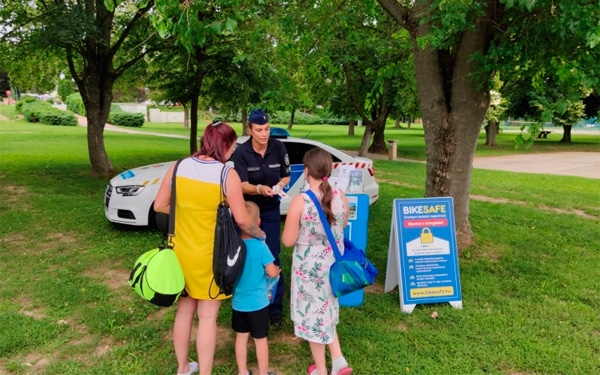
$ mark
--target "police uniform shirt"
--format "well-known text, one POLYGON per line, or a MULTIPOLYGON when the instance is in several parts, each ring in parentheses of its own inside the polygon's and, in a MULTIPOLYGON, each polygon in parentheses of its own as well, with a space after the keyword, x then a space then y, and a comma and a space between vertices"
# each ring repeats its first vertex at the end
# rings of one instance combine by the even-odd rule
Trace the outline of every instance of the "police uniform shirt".
MULTIPOLYGON (((255 151, 252 146, 252 139, 250 139, 236 148, 232 156, 235 169, 238 173, 242 182, 248 182, 253 185, 264 185, 272 188, 284 177, 288 177, 290 173, 289 159, 286 148, 281 141, 271 138, 268 141, 266 150, 263 158, 260 154, 255 151)), ((262 210, 267 210, 275 208, 279 205, 279 196, 267 197, 260 195, 244 195, 245 200, 252 201, 256 203, 262 210)))

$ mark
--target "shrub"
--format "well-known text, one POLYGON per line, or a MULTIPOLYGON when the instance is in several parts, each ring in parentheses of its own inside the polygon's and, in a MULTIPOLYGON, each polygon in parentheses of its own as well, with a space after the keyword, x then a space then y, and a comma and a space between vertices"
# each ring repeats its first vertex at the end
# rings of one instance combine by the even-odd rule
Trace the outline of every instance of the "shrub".
POLYGON ((144 114, 140 113, 132 113, 121 110, 123 109, 117 104, 111 104, 111 109, 109 117, 108 122, 115 125, 131 127, 139 127, 143 126, 145 119, 144 114))
MULTIPOLYGON (((325 123, 322 117, 318 115, 307 113, 300 111, 296 111, 294 118, 294 124, 309 125, 321 124, 325 123)), ((277 112, 269 114, 269 119, 271 123, 278 124, 288 124, 292 114, 288 111, 277 111, 277 112)))
POLYGON ((338 125, 348 125, 349 123, 349 121, 347 119, 343 118, 323 118, 323 124, 338 125))
POLYGON ((66 100, 67 110, 78 114, 84 116, 86 115, 86 112, 84 104, 80 94, 78 93, 74 93, 70 95, 69 95, 66 100))
POLYGON ((132 113, 121 111, 116 111, 118 112, 111 113, 109 117, 109 122, 115 125, 131 127, 139 127, 143 126, 145 119, 144 114, 140 113, 132 113))
POLYGON ((31 101, 24 101, 20 109, 22 114, 23 114, 26 121, 31 122, 39 122, 40 118, 40 112, 47 110, 52 108, 50 104, 44 101, 41 101, 34 99, 31 101))
POLYGON ((35 100, 22 104, 21 111, 26 121, 31 122, 38 122, 50 125, 59 125, 72 126, 77 125, 77 119, 72 112, 63 111, 53 107, 48 102, 35 100))
POLYGON ((39 113, 40 122, 44 124, 53 125, 74 126, 78 124, 78 121, 76 117, 72 112, 64 111, 53 108, 50 110, 46 110, 39 113))
POLYGON ((24 104, 28 103, 32 103, 38 100, 32 97, 23 97, 16 103, 15 108, 17 112, 22 113, 22 108, 24 104))
MULTIPOLYGON (((299 111, 295 111, 294 124, 308 125, 321 124, 344 125, 348 125, 349 121, 345 118, 337 118, 330 113, 324 113, 325 116, 317 114, 312 114, 299 111)), ((275 112, 269 112, 269 122, 272 124, 289 124, 291 113, 288 111, 277 111, 275 112)), ((241 122, 241 112, 229 114, 230 115, 220 114, 212 118, 213 120, 228 121, 241 122)))
POLYGON ((338 125, 348 125, 349 123, 348 119, 344 116, 340 117, 338 117, 333 113, 330 111, 326 109, 319 108, 315 108, 315 115, 316 115, 322 118, 323 122, 323 124, 338 125))

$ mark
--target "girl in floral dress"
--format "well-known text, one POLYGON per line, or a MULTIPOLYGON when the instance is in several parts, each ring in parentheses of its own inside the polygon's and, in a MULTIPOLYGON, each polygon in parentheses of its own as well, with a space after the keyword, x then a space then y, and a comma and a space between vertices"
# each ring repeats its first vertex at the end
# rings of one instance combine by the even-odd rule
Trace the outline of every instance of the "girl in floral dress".
MULTIPOLYGON (((337 297, 333 295, 329 279, 329 269, 336 259, 315 206, 307 194, 303 193, 294 197, 289 207, 281 241, 286 246, 294 245, 291 280, 291 317, 294 323, 295 335, 309 342, 314 363, 308 369, 308 375, 327 375, 325 352, 325 345, 329 347, 332 363, 332 375, 350 375, 352 371, 342 353, 336 329, 339 319, 339 305, 337 297)), ((343 192, 332 188, 328 181, 333 163, 329 153, 319 148, 313 148, 305 154, 303 161, 305 167, 304 172, 309 188, 319 199, 341 253, 343 253, 343 228, 347 225, 348 213, 348 202, 343 192)))

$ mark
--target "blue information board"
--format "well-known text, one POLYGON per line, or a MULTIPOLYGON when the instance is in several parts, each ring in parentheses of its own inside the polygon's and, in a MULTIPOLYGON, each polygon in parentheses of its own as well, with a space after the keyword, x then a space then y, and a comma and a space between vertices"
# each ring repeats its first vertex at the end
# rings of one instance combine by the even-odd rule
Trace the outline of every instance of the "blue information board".
POLYGON ((454 308, 462 308, 462 304, 453 204, 452 197, 437 197, 433 198, 407 199, 394 199, 385 288, 385 292, 392 291, 398 284, 401 310, 410 314, 417 304, 449 302, 454 308))
MULTIPOLYGON (((344 230, 344 238, 353 242, 355 246, 366 251, 367 243, 367 234, 369 215, 369 196, 366 194, 346 194, 349 206, 349 211, 348 224, 344 230)), ((362 289, 343 296, 339 297, 339 302, 340 306, 353 307, 362 305, 364 300, 364 290, 362 289)))

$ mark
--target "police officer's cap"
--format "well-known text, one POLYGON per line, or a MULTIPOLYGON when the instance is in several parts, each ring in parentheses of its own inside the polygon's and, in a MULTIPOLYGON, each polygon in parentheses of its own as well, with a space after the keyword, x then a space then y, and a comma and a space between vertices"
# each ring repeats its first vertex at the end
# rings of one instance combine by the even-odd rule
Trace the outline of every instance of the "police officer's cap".
POLYGON ((251 111, 248 121, 253 124, 259 125, 263 125, 268 123, 268 117, 263 110, 264 109, 258 109, 251 111))

